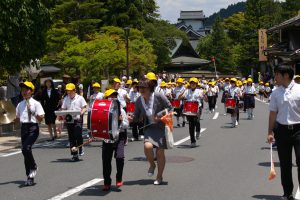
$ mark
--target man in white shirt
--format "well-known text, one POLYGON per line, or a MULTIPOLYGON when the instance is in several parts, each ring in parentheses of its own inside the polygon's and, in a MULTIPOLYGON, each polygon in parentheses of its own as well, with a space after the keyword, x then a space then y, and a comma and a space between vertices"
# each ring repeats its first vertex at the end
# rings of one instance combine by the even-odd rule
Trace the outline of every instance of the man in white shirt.
POLYGON ((61 108, 64 110, 73 110, 80 111, 80 115, 75 116, 71 116, 75 119, 71 123, 67 121, 67 127, 70 145, 70 149, 72 157, 72 161, 79 161, 78 152, 81 157, 84 153, 82 147, 78 148, 80 152, 76 151, 72 151, 72 147, 77 147, 83 144, 82 132, 83 116, 87 109, 87 104, 84 98, 76 93, 76 86, 72 83, 70 83, 66 85, 67 96, 64 98, 63 103, 61 108))
POLYGON ((39 124, 43 119, 45 114, 41 104, 37 101, 32 98, 33 93, 35 88, 31 82, 25 82, 18 84, 21 88, 21 93, 24 100, 20 102, 17 106, 16 111, 16 120, 21 122, 21 133, 22 153, 23 153, 26 172, 27 177, 27 181, 25 181, 25 186, 30 186, 34 185, 34 179, 36 175, 37 171, 37 166, 32 153, 32 147, 39 135, 39 124))
POLYGON ((294 147, 295 153, 296 161, 298 168, 298 185, 300 182, 299 178, 300 152, 300 85, 295 83, 292 79, 294 75, 294 71, 293 67, 283 65, 275 68, 275 79, 278 86, 272 93, 271 95, 269 107, 270 112, 269 115, 269 125, 267 139, 270 144, 274 142, 274 137, 276 141, 278 153, 280 163, 281 177, 281 181, 284 193, 283 198, 289 200, 293 199, 293 195, 292 160, 292 150, 294 147))

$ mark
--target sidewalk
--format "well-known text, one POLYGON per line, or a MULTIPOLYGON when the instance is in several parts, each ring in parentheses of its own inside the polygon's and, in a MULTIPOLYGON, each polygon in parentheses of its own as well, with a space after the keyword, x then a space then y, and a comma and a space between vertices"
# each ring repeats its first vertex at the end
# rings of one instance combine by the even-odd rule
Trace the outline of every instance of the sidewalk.
MULTIPOLYGON (((21 144, 20 129, 18 129, 12 132, 8 133, 7 133, 1 136, 0 137, 0 152, 3 152, 11 150, 11 149, 20 148, 21 144)), ((43 124, 40 124, 40 133, 36 143, 38 143, 46 141, 50 139, 50 135, 47 128, 47 125, 43 124)), ((65 129, 61 132, 60 138, 65 137, 67 137, 67 133, 65 129)))

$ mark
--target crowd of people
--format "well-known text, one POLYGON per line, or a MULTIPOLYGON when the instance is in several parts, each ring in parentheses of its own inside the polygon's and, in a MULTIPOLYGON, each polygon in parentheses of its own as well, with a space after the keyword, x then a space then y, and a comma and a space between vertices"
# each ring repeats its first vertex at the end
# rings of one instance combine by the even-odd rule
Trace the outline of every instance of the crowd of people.
MULTIPOLYGON (((33 96, 35 87, 31 82, 24 82, 20 84, 23 101, 17 105, 17 119, 21 121, 22 151, 24 156, 27 179, 25 185, 33 185, 37 170, 37 165, 34 160, 31 149, 39 134, 39 124, 44 118, 49 130, 50 140, 54 140, 59 136, 55 123, 56 119, 55 110, 70 110, 79 111, 72 122, 66 124, 70 146, 71 160, 78 161, 80 156, 84 156, 82 132, 84 115, 87 111, 87 129, 92 137, 93 133, 91 126, 91 115, 93 111, 93 103, 97 100, 117 100, 120 109, 118 118, 120 122, 118 138, 104 139, 102 149, 102 158, 104 183, 103 190, 106 191, 110 190, 112 182, 111 177, 111 162, 114 154, 117 167, 116 186, 120 188, 123 184, 122 176, 125 156, 124 149, 128 140, 128 128, 132 127, 132 141, 144 139, 144 152, 149 164, 148 175, 153 176, 157 166, 157 175, 154 182, 155 185, 160 185, 163 180, 163 173, 165 166, 165 151, 166 147, 165 126, 161 119, 167 112, 175 111, 177 127, 184 127, 188 122, 190 141, 190 147, 194 148, 201 135, 200 119, 205 110, 209 113, 214 113, 216 108, 219 96, 224 106, 224 115, 230 114, 232 128, 238 127, 240 112, 245 112, 249 120, 254 119, 255 97, 258 96, 260 101, 269 101, 271 93, 279 86, 261 82, 255 84, 251 77, 237 78, 237 77, 206 80, 193 77, 186 79, 176 76, 160 76, 150 72, 138 80, 125 77, 112 79, 112 87, 107 87, 102 94, 99 82, 93 81, 88 89, 86 98, 83 97, 83 87, 78 80, 72 83, 66 74, 63 78, 63 85, 58 86, 58 90, 54 88, 52 79, 45 80, 43 92, 34 100, 33 96), (131 103, 135 106, 134 111, 129 111, 131 103)), ((299 83, 300 75, 294 77, 294 82, 299 83)), ((58 120, 65 120, 63 117, 58 120)))

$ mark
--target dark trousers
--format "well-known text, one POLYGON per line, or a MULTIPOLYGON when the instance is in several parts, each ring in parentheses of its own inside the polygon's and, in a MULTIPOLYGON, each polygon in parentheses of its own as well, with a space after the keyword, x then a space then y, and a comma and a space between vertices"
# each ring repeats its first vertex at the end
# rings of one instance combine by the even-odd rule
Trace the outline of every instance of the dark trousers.
POLYGON ((142 127, 143 127, 143 123, 141 122, 132 122, 132 133, 134 138, 137 139, 138 139, 139 134, 140 135, 143 135, 143 129, 138 129, 142 127))
POLYGON ((216 96, 208 96, 208 100, 209 108, 210 112, 212 109, 215 109, 216 102, 215 104, 216 100, 216 96))
POLYGON ((200 133, 200 117, 194 116, 188 116, 187 119, 189 122, 189 131, 191 143, 195 143, 196 142, 195 135, 195 127, 196 129, 197 134, 199 131, 200 133))
POLYGON ((298 174, 298 185, 300 182, 300 125, 295 129, 294 130, 290 130, 285 126, 278 124, 274 131, 275 134, 275 138, 277 146, 278 154, 280 163, 281 177, 281 183, 283 187, 284 193, 285 196, 289 196, 292 195, 293 190, 292 169, 292 149, 294 148, 297 166, 298 174))
POLYGON ((37 169, 37 166, 34 159, 32 152, 32 147, 39 135, 39 127, 37 123, 22 123, 21 126, 21 135, 22 151, 24 158, 24 159, 26 174, 28 176, 31 170, 37 169))
POLYGON ((116 160, 116 169, 117 167, 116 180, 118 181, 122 181, 123 170, 124 166, 124 152, 125 140, 123 139, 120 140, 114 143, 107 143, 104 141, 103 140, 102 153, 103 175, 104 179, 104 184, 107 185, 111 185, 112 180, 111 179, 111 174, 112 168, 111 164, 113 155, 114 152, 114 156, 116 160))
MULTIPOLYGON (((75 123, 67 123, 67 128, 68 134, 70 145, 70 150, 74 147, 76 147, 82 144, 83 144, 82 129, 82 123, 77 121, 73 122, 75 123)), ((71 150, 71 155, 78 155, 78 151, 72 152, 71 150)), ((79 147, 79 151, 82 151, 82 146, 80 149, 79 147)))

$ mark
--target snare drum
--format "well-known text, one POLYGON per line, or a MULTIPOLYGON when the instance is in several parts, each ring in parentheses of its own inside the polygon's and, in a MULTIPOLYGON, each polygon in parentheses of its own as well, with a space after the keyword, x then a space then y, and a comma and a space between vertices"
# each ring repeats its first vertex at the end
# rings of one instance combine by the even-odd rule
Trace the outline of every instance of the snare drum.
POLYGON ((226 108, 235 109, 236 105, 236 100, 232 98, 227 98, 225 102, 225 104, 226 108))
POLYGON ((199 102, 197 101, 185 101, 184 103, 183 114, 189 116, 197 116, 199 107, 199 102))
POLYGON ((181 101, 177 99, 173 99, 172 101, 171 99, 171 105, 175 108, 180 108, 181 102, 181 101))
POLYGON ((130 114, 134 113, 135 109, 135 103, 133 102, 129 102, 128 104, 127 102, 126 109, 127 113, 131 113, 130 114))
POLYGON ((115 140, 118 138, 119 134, 120 120, 119 122, 120 110, 120 103, 116 100, 95 100, 92 107, 91 112, 91 132, 93 137, 98 137, 96 138, 115 140))

